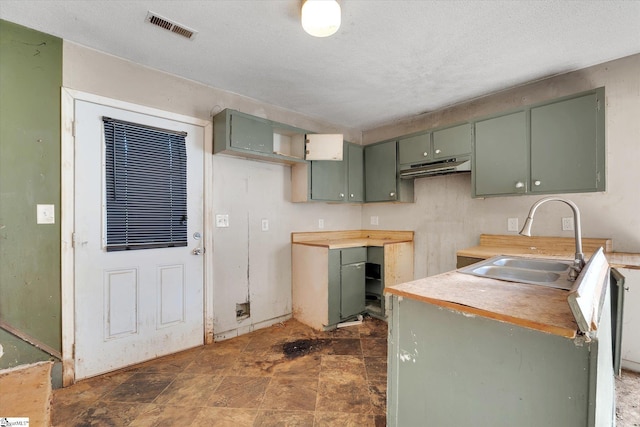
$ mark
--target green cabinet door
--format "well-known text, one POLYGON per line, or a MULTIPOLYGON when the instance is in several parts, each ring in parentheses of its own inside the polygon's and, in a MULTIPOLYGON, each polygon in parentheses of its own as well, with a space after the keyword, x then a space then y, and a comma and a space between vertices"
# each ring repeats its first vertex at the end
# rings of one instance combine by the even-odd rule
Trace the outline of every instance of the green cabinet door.
POLYGON ((475 197, 521 193, 526 193, 528 178, 528 147, 526 117, 526 111, 521 111, 475 122, 474 164, 472 170, 473 192, 475 197))
POLYGON ((424 133, 422 134, 416 135, 406 138, 400 139, 398 142, 398 148, 399 164, 409 164, 420 163, 432 160, 431 143, 431 133, 424 133))
POLYGON ((472 139, 471 124, 467 123, 433 132, 433 155, 434 159, 446 158, 469 154, 471 153, 471 143, 472 139))
POLYGON ((365 263, 361 262, 353 264, 343 265, 341 269, 341 294, 340 313, 341 319, 345 319, 354 316, 363 312, 365 308, 365 263))
POLYGON ((396 141, 388 141, 388 142, 367 146, 365 148, 365 198, 366 202, 394 201, 397 199, 397 170, 396 141))
POLYGON ((342 201, 346 200, 345 196, 345 167, 346 163, 344 159, 343 161, 311 161, 311 199, 319 201, 342 201))
POLYGON ((353 144, 347 144, 348 180, 347 178, 348 186, 348 201, 356 203, 363 202, 364 200, 364 149, 362 146, 353 144))
POLYGON ((234 112, 231 114, 230 125, 230 146, 236 148, 266 153, 273 153, 273 129, 271 125, 268 121, 234 112))
POLYGON ((604 145, 603 136, 604 112, 598 109, 598 93, 591 93, 571 99, 563 100, 531 109, 531 193, 554 193, 604 190, 604 145))

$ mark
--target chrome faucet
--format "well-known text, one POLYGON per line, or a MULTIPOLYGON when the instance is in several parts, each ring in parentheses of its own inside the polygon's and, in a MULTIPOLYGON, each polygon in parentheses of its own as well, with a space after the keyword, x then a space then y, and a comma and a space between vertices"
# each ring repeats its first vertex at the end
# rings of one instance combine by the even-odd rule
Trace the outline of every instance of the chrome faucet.
POLYGON ((539 206, 549 201, 559 201, 564 203, 571 207, 574 215, 575 241, 576 248, 575 250, 574 263, 569 274, 569 279, 573 281, 575 280, 581 271, 585 264, 584 256, 582 250, 581 224, 580 219, 580 212, 577 206, 572 201, 557 197, 547 197, 537 201, 533 204, 523 227, 519 234, 525 236, 531 236, 531 229, 535 212, 539 206))

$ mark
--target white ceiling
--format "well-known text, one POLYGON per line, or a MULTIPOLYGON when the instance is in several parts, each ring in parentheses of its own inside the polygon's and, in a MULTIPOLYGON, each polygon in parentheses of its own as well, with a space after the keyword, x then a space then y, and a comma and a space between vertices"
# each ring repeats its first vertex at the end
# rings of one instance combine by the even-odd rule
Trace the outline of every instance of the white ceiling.
POLYGON ((640 1, 463 1, 339 0, 342 7, 342 26, 334 36, 322 39, 309 36, 302 30, 299 20, 301 0, 124 1, 0 0, 0 18, 10 21, 158 69, 285 108, 338 125, 364 130, 555 74, 566 72, 640 52, 640 1), (148 10, 199 31, 192 41, 144 22, 148 10))

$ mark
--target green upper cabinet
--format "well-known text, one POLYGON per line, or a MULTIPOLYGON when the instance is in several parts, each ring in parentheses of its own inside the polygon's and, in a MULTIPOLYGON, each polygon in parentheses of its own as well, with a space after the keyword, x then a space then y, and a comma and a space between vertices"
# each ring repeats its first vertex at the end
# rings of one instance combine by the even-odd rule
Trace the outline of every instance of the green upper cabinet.
POLYGON ((546 193, 604 191, 604 111, 599 100, 604 100, 603 89, 580 96, 537 107, 531 109, 531 193, 546 193))
POLYGON ((471 144, 472 140, 471 123, 463 124, 444 129, 433 131, 433 156, 434 160, 471 154, 471 144))
POLYGON ((297 202, 317 201, 362 203, 364 199, 364 180, 363 147, 349 142, 344 142, 342 161, 315 160, 302 164, 294 165, 292 169, 292 201, 297 202))
POLYGON ((346 182, 346 166, 348 162, 344 160, 342 161, 311 161, 311 199, 319 201, 344 201, 346 196, 345 190, 346 182))
POLYGON ((604 98, 604 87, 587 92, 526 108, 519 111, 475 122, 472 177, 474 197, 482 197, 521 194, 548 194, 605 191, 605 181, 604 110, 602 106, 604 98))
POLYGON ((398 170, 397 141, 394 140, 366 146, 364 151, 365 169, 365 202, 385 202, 390 201, 413 202, 413 180, 400 180, 398 170))
POLYGON ((213 118, 214 154, 225 154, 243 158, 260 160, 278 163, 293 164, 305 162, 305 130, 300 129, 229 109, 225 109, 213 118))
POLYGON ((268 121, 258 118, 244 115, 240 113, 232 113, 230 117, 229 138, 231 147, 240 149, 249 150, 265 153, 273 153, 273 132, 272 127, 268 121))
POLYGON ((517 112, 476 122, 475 129, 474 162, 472 169, 472 182, 474 182, 475 196, 503 195, 510 194, 525 193, 528 180, 528 145, 526 115, 525 111, 517 112))
POLYGON ((426 162, 433 159, 433 154, 431 148, 431 133, 427 132, 409 137, 403 138, 398 141, 398 148, 399 164, 413 164, 426 162))
POLYGON ((347 172, 347 197, 349 202, 358 203, 364 202, 364 149, 362 146, 353 144, 348 144, 346 149, 348 165, 347 172))

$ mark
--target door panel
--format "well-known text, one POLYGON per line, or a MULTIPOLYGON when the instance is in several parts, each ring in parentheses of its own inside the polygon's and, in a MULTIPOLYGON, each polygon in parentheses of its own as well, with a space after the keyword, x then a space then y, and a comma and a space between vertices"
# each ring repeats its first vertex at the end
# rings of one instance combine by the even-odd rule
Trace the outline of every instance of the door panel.
POLYGON ((595 93, 531 109, 531 191, 545 193, 572 191, 593 191, 598 188, 597 161, 598 153, 597 134, 597 98, 595 93))
POLYGON ((526 192, 528 181, 528 161, 526 123, 526 114, 524 110, 506 115, 477 122, 475 128, 474 166, 473 171, 475 178, 475 196, 495 195, 521 193, 526 192))
POLYGON ((341 271, 341 318, 344 319, 364 311, 365 307, 365 262, 355 264, 343 265, 341 271))
POLYGON ((204 334, 203 317, 203 257, 194 255, 192 251, 201 246, 203 227, 203 155, 204 131, 201 127, 83 101, 75 101, 75 227, 75 367, 76 379, 89 377, 203 344, 204 334), (163 129, 186 132, 187 168, 187 246, 106 252, 106 215, 104 134, 102 120, 104 116, 163 129))

